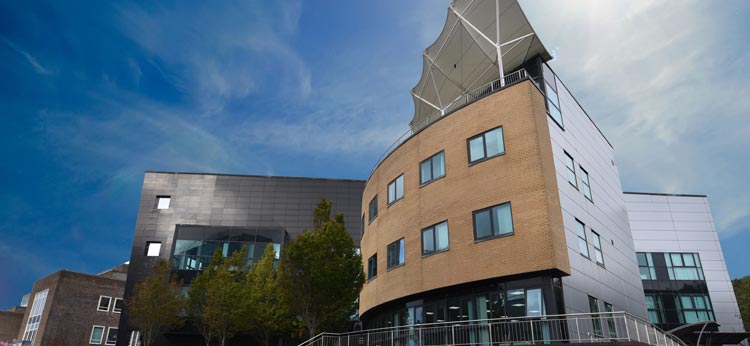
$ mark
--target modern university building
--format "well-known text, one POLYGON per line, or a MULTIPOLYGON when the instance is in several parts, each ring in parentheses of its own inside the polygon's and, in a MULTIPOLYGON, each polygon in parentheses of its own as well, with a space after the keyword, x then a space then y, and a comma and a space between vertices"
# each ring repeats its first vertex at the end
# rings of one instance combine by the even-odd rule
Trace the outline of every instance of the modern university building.
MULTIPOLYGON (((188 284, 218 247, 227 255, 243 245, 250 245, 250 260, 269 242, 282 251, 285 240, 312 226, 310 214, 321 197, 333 201, 334 212, 342 212, 355 242, 360 245, 367 279, 359 299, 363 332, 317 337, 306 344, 367 345, 426 345, 453 344, 634 342, 657 345, 678 345, 702 340, 703 344, 736 343, 745 339, 737 305, 705 196, 624 193, 612 145, 548 64, 551 57, 515 0, 456 0, 449 6, 445 26, 435 42, 424 51, 422 76, 412 93, 416 110, 408 131, 386 152, 366 181, 182 173, 146 172, 125 292, 127 300, 136 282, 148 274, 156 258, 169 259, 188 284), (701 326, 716 332, 698 336, 701 326)), ((120 323, 117 345, 138 345, 138 332, 129 327, 126 310, 120 323)), ((185 344, 186 334, 172 333, 159 341, 160 345, 185 344)))

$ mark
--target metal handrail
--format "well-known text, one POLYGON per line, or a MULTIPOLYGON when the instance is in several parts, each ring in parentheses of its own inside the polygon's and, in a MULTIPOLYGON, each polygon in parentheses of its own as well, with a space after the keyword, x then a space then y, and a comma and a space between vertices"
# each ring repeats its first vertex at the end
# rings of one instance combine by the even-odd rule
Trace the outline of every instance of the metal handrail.
POLYGON ((477 346, 481 345, 490 346, 512 343, 550 343, 569 342, 574 343, 635 342, 660 346, 686 346, 681 340, 638 317, 625 312, 602 312, 574 314, 516 317, 418 324, 374 329, 343 333, 321 333, 298 346, 426 346, 450 344, 456 346, 477 346))
POLYGON ((500 79, 495 80, 465 93, 459 96, 442 108, 431 113, 416 124, 412 125, 407 131, 397 138, 395 142, 389 146, 383 154, 378 159, 370 174, 372 174, 382 161, 401 144, 436 120, 448 115, 465 106, 498 91, 530 78, 525 69, 520 69, 509 74, 500 79))

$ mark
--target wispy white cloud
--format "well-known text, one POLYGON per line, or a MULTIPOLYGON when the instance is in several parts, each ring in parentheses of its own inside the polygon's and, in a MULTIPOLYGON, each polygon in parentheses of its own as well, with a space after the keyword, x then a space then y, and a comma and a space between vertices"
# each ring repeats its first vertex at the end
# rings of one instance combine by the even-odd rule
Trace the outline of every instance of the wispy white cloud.
POLYGON ((8 39, 4 37, 0 36, 0 40, 1 40, 9 47, 15 51, 22 56, 31 67, 39 74, 44 75, 48 75, 53 74, 51 70, 45 67, 33 56, 27 51, 21 48, 17 45, 8 39))

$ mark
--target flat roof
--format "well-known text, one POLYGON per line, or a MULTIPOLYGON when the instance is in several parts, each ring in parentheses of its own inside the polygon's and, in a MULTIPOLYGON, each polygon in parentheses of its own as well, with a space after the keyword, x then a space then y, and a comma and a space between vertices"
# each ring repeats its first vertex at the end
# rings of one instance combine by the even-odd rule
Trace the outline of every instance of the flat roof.
POLYGON ((262 178, 273 179, 283 179, 306 180, 336 181, 349 182, 360 182, 364 183, 366 180, 354 179, 332 178, 306 177, 280 176, 264 175, 237 174, 217 173, 195 172, 177 172, 149 170, 146 170, 145 173, 167 174, 184 175, 202 175, 219 176, 242 177, 262 178))

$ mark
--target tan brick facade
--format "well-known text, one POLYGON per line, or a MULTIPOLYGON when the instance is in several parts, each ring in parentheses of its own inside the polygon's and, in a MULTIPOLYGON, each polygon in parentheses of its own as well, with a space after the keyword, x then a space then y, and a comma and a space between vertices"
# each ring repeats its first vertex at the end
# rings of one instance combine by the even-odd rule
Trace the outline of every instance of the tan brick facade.
POLYGON ((551 269, 570 272, 543 95, 529 80, 489 96, 453 113, 428 127, 404 143, 380 164, 368 181, 363 194, 362 209, 367 213, 370 200, 377 194, 379 202, 379 216, 366 226, 361 245, 364 262, 374 253, 378 254, 378 276, 365 285, 360 297, 360 313, 392 300, 430 290, 480 280, 551 269), (515 235, 474 243, 472 211, 509 201, 512 208, 515 235), (472 165, 468 164, 467 139, 498 126, 503 126, 506 154, 472 165), (423 258, 421 254, 421 229, 448 219, 450 250, 423 258), (421 187, 419 181, 419 162, 441 151, 445 150, 446 176, 421 187), (405 237, 405 265, 386 271, 387 244, 405 237), (387 207, 387 184, 404 173, 404 198, 387 207))

